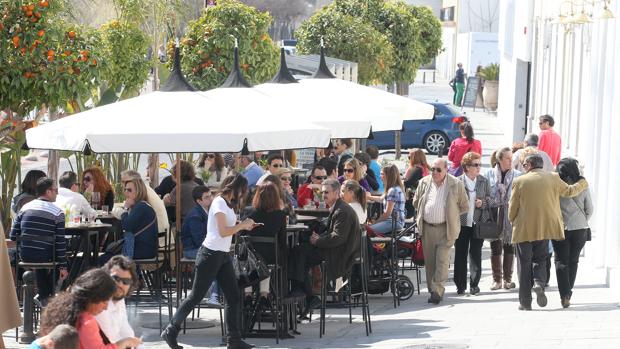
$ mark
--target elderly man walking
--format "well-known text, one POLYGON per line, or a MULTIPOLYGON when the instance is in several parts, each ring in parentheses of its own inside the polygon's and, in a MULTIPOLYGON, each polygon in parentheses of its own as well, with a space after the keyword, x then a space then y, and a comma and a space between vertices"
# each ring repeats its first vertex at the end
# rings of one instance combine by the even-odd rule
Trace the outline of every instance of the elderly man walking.
POLYGON ((448 278, 449 266, 449 252, 458 237, 461 228, 460 215, 468 211, 469 205, 463 182, 447 173, 447 161, 441 157, 433 162, 432 175, 425 177, 420 181, 415 194, 413 204, 417 213, 417 223, 422 240, 425 257, 425 266, 427 283, 430 294, 429 303, 438 304, 442 300, 445 289, 444 285, 448 278))
POLYGON ((564 230, 562 217, 560 209, 560 196, 567 197, 575 197, 589 186, 583 178, 573 185, 569 185, 560 178, 557 173, 552 173, 542 170, 544 165, 543 158, 537 153, 526 157, 523 167, 527 173, 515 179, 509 206, 509 219, 513 226, 512 243, 516 244, 519 280, 519 310, 531 310, 532 290, 537 294, 537 304, 541 307, 545 307, 547 303, 544 287, 547 272, 546 268, 549 240, 564 240, 564 230))

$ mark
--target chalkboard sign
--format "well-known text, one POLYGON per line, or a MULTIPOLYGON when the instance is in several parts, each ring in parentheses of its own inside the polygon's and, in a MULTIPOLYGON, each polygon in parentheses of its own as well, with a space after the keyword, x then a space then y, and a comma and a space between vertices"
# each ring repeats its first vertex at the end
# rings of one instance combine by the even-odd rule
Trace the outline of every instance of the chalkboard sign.
POLYGON ((478 90, 480 87, 481 79, 477 77, 468 77, 463 100, 463 107, 475 108, 478 94, 478 90))

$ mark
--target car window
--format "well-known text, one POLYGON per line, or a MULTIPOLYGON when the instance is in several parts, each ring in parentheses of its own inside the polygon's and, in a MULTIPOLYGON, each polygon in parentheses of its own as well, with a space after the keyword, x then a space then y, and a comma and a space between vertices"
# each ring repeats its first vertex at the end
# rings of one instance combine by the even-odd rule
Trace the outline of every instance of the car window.
POLYGON ((454 107, 449 105, 445 105, 445 108, 450 112, 450 116, 456 116, 461 115, 461 113, 458 109, 454 107))

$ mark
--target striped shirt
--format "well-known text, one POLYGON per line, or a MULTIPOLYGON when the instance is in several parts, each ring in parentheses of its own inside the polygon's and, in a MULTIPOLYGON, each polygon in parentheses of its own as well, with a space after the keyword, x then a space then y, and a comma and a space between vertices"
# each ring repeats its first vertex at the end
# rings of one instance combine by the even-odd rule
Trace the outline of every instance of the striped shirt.
MULTIPOLYGON (((10 234, 11 240, 16 240, 18 236, 55 236, 56 261, 62 266, 66 266, 65 216, 63 211, 52 202, 39 199, 35 199, 22 207, 13 224, 10 234)), ((52 243, 41 241, 24 241, 20 243, 20 250, 21 258, 26 262, 48 262, 52 260, 52 243)))
POLYGON ((438 224, 446 222, 445 210, 448 191, 445 179, 441 185, 437 186, 435 182, 431 180, 431 185, 429 186, 427 198, 426 203, 424 209, 424 221, 431 224, 438 224))

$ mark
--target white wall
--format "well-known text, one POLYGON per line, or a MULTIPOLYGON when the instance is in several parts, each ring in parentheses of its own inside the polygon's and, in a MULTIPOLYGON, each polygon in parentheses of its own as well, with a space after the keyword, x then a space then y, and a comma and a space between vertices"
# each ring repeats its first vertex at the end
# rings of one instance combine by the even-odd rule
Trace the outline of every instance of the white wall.
POLYGON ((497 33, 499 28, 500 20, 500 6, 498 0, 460 0, 458 3, 458 21, 459 33, 474 32, 490 32, 497 33))
MULTIPOLYGON (((585 246, 586 258, 605 272, 607 282, 610 286, 620 288, 620 237, 618 223, 615 219, 620 212, 620 182, 616 179, 620 171, 620 116, 620 69, 617 64, 620 60, 620 24, 618 19, 604 21, 597 19, 591 24, 568 27, 551 22, 559 13, 562 0, 501 0, 500 48, 502 55, 498 115, 506 126, 506 142, 513 141, 514 130, 509 130, 515 121, 515 98, 517 94, 514 86, 517 57, 531 58, 532 66, 530 115, 535 118, 543 114, 551 114, 556 120, 555 129, 561 134, 563 142, 562 155, 577 157, 589 182, 596 212, 590 222, 593 230, 594 239, 585 246), (531 40, 523 32, 524 26, 532 36, 531 40)), ((620 3, 614 0, 609 7, 617 17, 620 13, 620 3)), ((530 123, 530 131, 539 132, 536 123, 530 123)))
POLYGON ((480 32, 471 32, 458 34, 457 39, 458 46, 457 47, 456 61, 462 63, 466 74, 470 76, 474 76, 479 65, 483 66, 483 67, 492 63, 499 63, 500 57, 498 43, 498 37, 497 33, 480 32))

